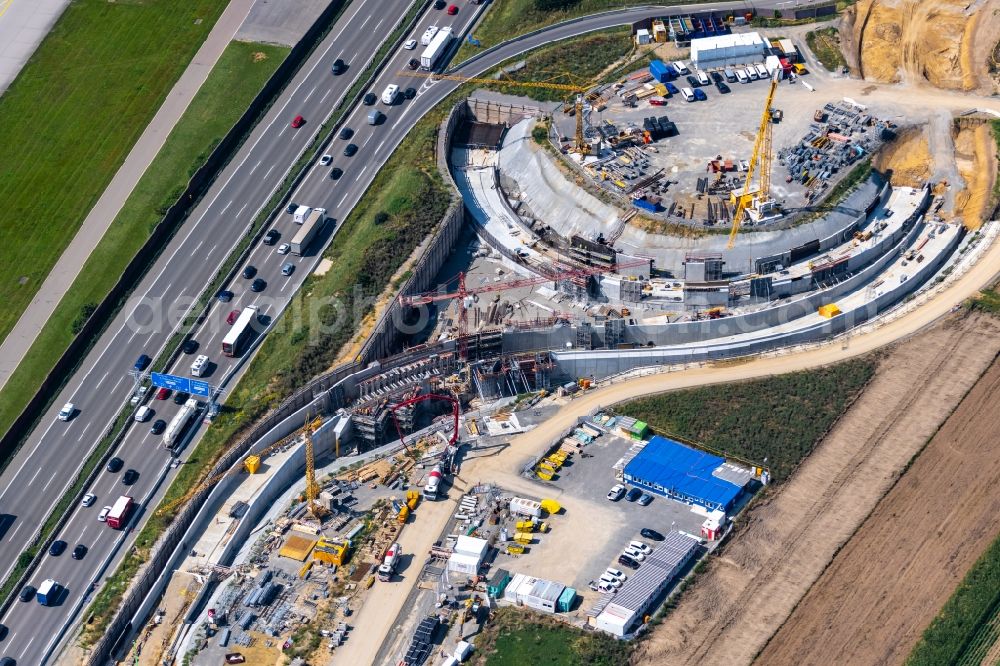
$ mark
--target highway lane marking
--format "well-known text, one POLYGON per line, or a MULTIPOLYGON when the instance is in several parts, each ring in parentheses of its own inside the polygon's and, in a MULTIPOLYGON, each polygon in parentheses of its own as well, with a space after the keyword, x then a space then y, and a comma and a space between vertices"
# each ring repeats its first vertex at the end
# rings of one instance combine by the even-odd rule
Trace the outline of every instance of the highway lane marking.
POLYGON ((38 468, 37 468, 34 474, 29 481, 28 486, 32 486, 39 473, 41 472, 41 467, 40 467, 38 468))
POLYGON ((343 206, 344 203, 348 197, 350 193, 346 193, 343 198, 339 202, 337 207, 338 209, 343 206))
POLYGON ((210 254, 214 254, 214 252, 218 246, 218 243, 214 245, 210 251, 210 254))
POLYGON ((274 168, 275 165, 272 165, 271 168, 269 168, 263 179, 264 180, 266 181, 269 175, 274 168))
POLYGON ((55 475, 49 475, 49 481, 47 482, 43 488, 43 493, 47 490, 52 481, 55 479, 55 475))
POLYGON ((315 92, 318 87, 317 83, 310 91, 303 101, 303 103, 308 102, 308 101, 315 92))
POLYGON ((362 168, 355 180, 356 183, 361 177, 364 173, 365 168, 362 168))
POLYGON ((236 217, 240 217, 246 208, 248 204, 249 203, 245 203, 244 205, 237 214, 236 217))
POLYGON ((87 532, 90 526, 85 526, 77 540, 78 543, 82 543, 85 535, 87 532))
POLYGON ((124 382, 124 380, 126 376, 123 375, 118 381, 115 385, 111 390, 111 393, 114 393, 120 385, 123 380, 124 382))
POLYGON ((230 200, 224 207, 220 213, 220 215, 226 211, 233 202, 230 200))
POLYGON ((28 649, 33 642, 35 637, 36 636, 32 636, 29 640, 28 642, 19 654, 17 658, 22 659, 24 654, 28 649))
MULTIPOLYGON (((19 521, 17 525, 14 530, 10 533, 11 538, 13 538, 14 534, 18 531, 20 527, 24 522, 25 521, 19 521)), ((9 573, 9 569, 8 572, 3 576, 6 578, 7 573, 9 573)), ((11 566, 13 567, 13 563, 11 566)))
POLYGON ((373 16, 369 15, 365 19, 361 25, 358 29, 360 31, 367 23, 372 17, 373 16))
POLYGON ((385 143, 386 140, 384 138, 376 148, 375 151, 377 154, 382 148, 385 143))
POLYGON ((288 285, 291 282, 288 280, 286 280, 282 285, 281 289, 279 290, 282 294, 288 285))
POLYGON ((327 91, 321 99, 320 102, 322 104, 333 90, 332 88, 331 88, 327 90, 327 91))
POLYGON ((259 167, 262 162, 262 160, 258 160, 256 164, 251 169, 249 173, 251 174, 259 167))
POLYGON ((284 125, 281 131, 278 136, 279 136, 279 139, 283 135, 290 125, 286 125, 288 124, 284 125))
POLYGON ((194 248, 194 250, 192 254, 197 252, 201 247, 204 242, 204 240, 200 241, 199 241, 198 245, 194 248))
POLYGON ((367 146, 368 142, 374 137, 374 134, 370 134, 365 140, 362 145, 361 147, 363 148, 367 146))
POLYGON ((77 441, 80 441, 85 436, 86 432, 89 427, 93 422, 94 421, 89 421, 84 427, 77 441))
POLYGON ((105 373, 101 379, 97 384, 97 386, 100 386, 106 380, 110 373, 110 371, 106 372, 105 373))

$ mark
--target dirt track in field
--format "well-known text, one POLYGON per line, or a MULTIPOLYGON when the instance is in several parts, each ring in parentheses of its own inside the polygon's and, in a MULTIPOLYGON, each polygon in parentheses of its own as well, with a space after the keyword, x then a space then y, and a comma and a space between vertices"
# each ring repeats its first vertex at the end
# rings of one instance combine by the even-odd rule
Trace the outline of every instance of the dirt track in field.
MULTIPOLYGON (((788 483, 753 508, 719 558, 711 559, 706 571, 686 593, 678 606, 638 649, 634 662, 641 664, 749 664, 789 617, 795 607, 897 479, 907 463, 933 435, 1000 352, 1000 323, 984 315, 954 315, 893 349, 884 357, 870 385, 788 483)), ((923 501, 913 501, 917 508, 936 496, 931 480, 926 480, 923 501)), ((821 663, 830 663, 830 652, 824 644, 821 663)), ((800 654, 785 663, 807 664, 800 654)))
POLYGON ((920 635, 1000 529, 1000 439, 996 435, 1000 421, 1000 360, 992 365, 912 465, 838 555, 757 660, 762 664, 827 664, 829 654, 837 654, 842 664, 899 664, 907 657, 920 635))

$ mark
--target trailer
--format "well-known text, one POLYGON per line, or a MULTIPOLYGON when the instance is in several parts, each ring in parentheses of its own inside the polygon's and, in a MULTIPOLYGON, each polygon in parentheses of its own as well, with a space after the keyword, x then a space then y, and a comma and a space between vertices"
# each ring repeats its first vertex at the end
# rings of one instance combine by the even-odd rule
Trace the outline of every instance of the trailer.
POLYGON ((311 210, 304 222, 291 241, 290 246, 290 252, 297 256, 302 256, 306 251, 318 232, 322 229, 326 220, 325 214, 326 210, 322 208, 317 208, 311 210))
POLYGON ((198 401, 190 397, 171 421, 164 432, 163 439, 163 443, 166 448, 171 449, 178 444, 183 434, 195 415, 200 405, 198 401))
POLYGON ((440 59, 445 53, 450 45, 453 38, 453 32, 451 27, 445 27, 437 32, 433 37, 420 57, 420 67, 425 70, 432 71, 437 65, 440 59))

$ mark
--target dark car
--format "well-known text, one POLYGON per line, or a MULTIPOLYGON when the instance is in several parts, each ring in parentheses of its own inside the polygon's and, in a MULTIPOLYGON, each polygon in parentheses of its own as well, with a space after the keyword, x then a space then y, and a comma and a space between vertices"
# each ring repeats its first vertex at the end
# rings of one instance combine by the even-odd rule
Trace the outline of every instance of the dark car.
POLYGON ((336 59, 331 68, 331 72, 335 75, 339 75, 343 73, 346 69, 346 63, 340 58, 336 59))
POLYGON ((336 168, 331 169, 329 176, 331 180, 337 180, 343 175, 343 171, 339 168, 335 167, 336 168))
POLYGON ((49 555, 54 556, 58 556, 62 554, 65 550, 67 546, 66 542, 62 540, 55 540, 51 545, 49 549, 49 555))
POLYGON ((31 601, 34 597, 36 592, 36 588, 30 585, 26 585, 21 591, 19 595, 19 599, 24 602, 31 601))
POLYGON ((692 75, 686 76, 686 80, 692 88, 697 88, 701 85, 698 79, 692 75))
POLYGON ((354 133, 352 129, 348 127, 343 127, 339 134, 339 139, 345 140, 350 139, 354 133))
POLYGON ((647 506, 653 501, 653 497, 647 493, 643 493, 638 500, 638 504, 642 506, 647 506))
POLYGON ((106 468, 108 472, 112 473, 116 473, 121 470, 124 464, 123 460, 117 457, 113 457, 108 463, 106 468))
POLYGON ((410 70, 415 70, 419 67, 420 63, 419 60, 415 59, 410 59, 407 64, 407 65, 410 70))
POLYGON ((370 106, 375 104, 377 100, 376 94, 369 92, 363 98, 363 104, 370 106))
POLYGON ((132 485, 138 480, 139 476, 139 472, 134 469, 128 469, 125 473, 122 478, 122 483, 125 485, 132 485))
POLYGON ((353 143, 346 146, 343 154, 348 157, 352 156, 358 152, 358 147, 353 143))
MULTIPOLYGON (((4 624, 0 624, 0 641, 3 641, 7 637, 9 630, 4 624)), ((5 662, 0 661, 0 666, 6 666, 5 662)), ((13 659, 9 658, 5 658, 10 660, 10 662, 13 666, 13 659)))
POLYGON ((71 554, 72 559, 77 560, 82 560, 88 551, 88 548, 83 544, 78 544, 74 549, 71 554))
POLYGON ((192 354, 197 351, 200 345, 195 339, 189 339, 184 342, 182 346, 182 350, 184 354, 192 354))
POLYGON ((141 354, 138 358, 134 364, 134 369, 139 372, 143 371, 151 362, 151 358, 145 354, 141 354))
POLYGON ((723 82, 723 77, 719 72, 715 71, 709 73, 712 79, 715 83, 719 83, 723 82))
POLYGON ((435 0, 433 7, 435 10, 439 10, 444 9, 446 5, 446 1, 444 0, 435 0))
POLYGON ((294 213, 298 206, 299 205, 294 202, 290 202, 286 208, 286 213, 290 214, 294 213))
POLYGON ((158 419, 152 424, 151 429, 151 433, 155 435, 159 435, 165 430, 166 426, 166 421, 162 419, 158 419))
POLYGON ((267 284, 264 280, 260 278, 256 278, 251 284, 251 292, 261 292, 265 289, 267 284))
POLYGON ((190 395, 186 392, 179 391, 174 394, 173 401, 175 404, 182 405, 189 399, 190 395))
POLYGON ((633 487, 626 493, 625 499, 630 502, 636 502, 643 493, 639 488, 633 487))
POLYGON ((707 94, 700 88, 693 91, 694 95, 694 99, 698 101, 703 101, 707 100, 707 94))
MULTIPOLYGON (((5 657, 0 660, 0 666, 17 666, 15 658, 9 657, 5 657)), ((6 635, 6 632, 3 633, 6 635)))
POLYGON ((665 85, 668 91, 671 95, 674 95, 679 94, 679 90, 674 84, 667 82, 665 85))
POLYGON ((636 560, 629 556, 624 554, 623 554, 618 557, 618 563, 629 568, 635 569, 638 568, 639 564, 636 560))
POLYGON ((416 96, 417 92, 415 88, 410 87, 404 90, 404 97, 409 100, 414 98, 416 96))
POLYGON ((661 541, 664 540, 664 536, 660 533, 652 529, 648 528, 644 528, 640 530, 640 535, 645 538, 657 541, 661 541))
POLYGON ((264 245, 270 246, 275 245, 280 238, 280 234, 276 229, 272 229, 267 232, 262 241, 264 245))
POLYGON ((726 83, 720 82, 715 85, 721 94, 726 94, 731 92, 730 87, 726 83))
POLYGON ((244 267, 242 273, 242 277, 246 279, 250 279, 254 277, 257 273, 257 269, 252 265, 248 265, 244 267))
POLYGON ((226 303, 231 301, 233 297, 233 292, 227 290, 223 290, 218 293, 217 297, 220 302, 226 303))

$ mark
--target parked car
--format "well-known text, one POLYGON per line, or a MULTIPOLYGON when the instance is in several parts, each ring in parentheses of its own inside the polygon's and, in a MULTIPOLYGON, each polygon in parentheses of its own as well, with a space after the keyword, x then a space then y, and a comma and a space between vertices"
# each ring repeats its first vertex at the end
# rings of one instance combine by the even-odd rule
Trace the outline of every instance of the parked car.
POLYGON ((622 583, 623 582, 605 573, 601 575, 598 582, 601 584, 609 585, 615 588, 616 590, 621 587, 622 583))
POLYGON ((645 538, 657 541, 662 541, 665 537, 660 533, 652 529, 648 528, 642 528, 640 531, 640 535, 645 538))
POLYGON ((170 393, 170 389, 164 387, 160 387, 155 394, 154 397, 157 400, 165 400, 169 397, 170 393))
POLYGON ((343 73, 346 69, 346 65, 343 59, 336 59, 331 67, 331 72, 335 75, 339 75, 343 73))
POLYGON ((641 552, 646 555, 652 552, 652 548, 643 542, 635 540, 631 540, 629 544, 629 548, 633 548, 641 552))
POLYGON ((81 503, 83 507, 89 507, 93 505, 96 500, 96 496, 92 493, 87 493, 83 498, 81 503))
POLYGON ((248 265, 243 268, 242 274, 243 279, 251 279, 256 275, 257 271, 256 266, 248 265))
POLYGON ((599 581, 597 586, 599 591, 606 594, 613 594, 617 592, 617 589, 613 584, 602 581, 599 581))
POLYGON ((300 115, 296 115, 291 122, 291 127, 296 129, 301 127, 305 123, 305 119, 300 115))
POLYGON ((612 568, 608 568, 604 573, 611 577, 618 579, 624 582, 628 577, 620 570, 612 568))
POLYGON ((278 248, 276 252, 280 255, 287 254, 290 250, 290 244, 286 243, 282 243, 278 248))
POLYGON ((720 82, 715 85, 721 94, 727 94, 731 92, 730 87, 725 83, 720 82))
POLYGON ((623 553, 618 558, 618 563, 626 567, 634 569, 638 568, 640 564, 638 560, 635 559, 630 556, 623 553))
POLYGON ((49 555, 55 557, 61 555, 65 550, 68 544, 62 540, 55 540, 50 546, 49 551, 49 555))
POLYGON ((645 561, 646 554, 642 552, 637 549, 632 547, 628 547, 621 553, 630 557, 639 562, 645 561))
POLYGON ((192 339, 188 339, 183 343, 182 348, 182 352, 189 355, 195 353, 198 349, 200 345, 196 340, 192 339))
POLYGON ((675 95, 679 94, 679 90, 673 83, 667 82, 665 86, 671 95, 675 95))
POLYGON ((112 473, 116 473, 121 470, 124 464, 123 460, 117 457, 113 457, 108 463, 106 468, 108 472, 112 473))
POLYGON ((111 506, 106 506, 102 508, 97 517, 98 522, 106 522, 107 517, 111 510, 111 506))
POLYGON ((339 139, 345 140, 349 139, 353 136, 354 132, 351 128, 345 126, 341 130, 339 134, 339 139))
POLYGON ((267 284, 264 280, 260 278, 256 278, 251 284, 250 288, 252 292, 261 292, 265 289, 267 284))
POLYGON ((74 415, 76 410, 75 405, 71 402, 67 402, 58 413, 58 419, 62 421, 69 421, 74 415))
POLYGON ((418 43, 416 39, 408 39, 404 44, 403 48, 406 50, 414 50, 418 43))
POLYGON ((707 95, 701 88, 697 88, 693 90, 694 95, 694 99, 698 101, 703 101, 707 100, 707 95))
POLYGON ((240 314, 240 310, 234 308, 227 316, 226 321, 228 325, 232 325, 236 321, 240 314))
POLYGON ((320 166, 325 166, 329 165, 332 161, 332 155, 327 154, 322 156, 320 162, 320 166))
POLYGON ((358 149, 356 144, 351 143, 346 146, 343 154, 348 157, 350 157, 357 153, 358 149))
POLYGON ((122 483, 125 485, 133 485, 138 479, 140 475, 138 471, 130 468, 125 473, 122 478, 122 483))
POLYGON ((686 76, 686 80, 689 84, 692 89, 697 89, 700 85, 700 83, 696 77, 691 75, 686 76))
POLYGON ((155 435, 159 435, 165 430, 166 426, 166 421, 162 419, 158 419, 152 424, 150 432, 155 435))
POLYGON ((642 493, 642 494, 637 501, 638 504, 642 506, 647 506, 653 501, 653 497, 648 493, 642 493))
POLYGON ((330 171, 329 176, 331 180, 338 180, 343 174, 342 169, 335 167, 330 171))
POLYGON ((715 83, 719 83, 723 82, 723 77, 718 71, 713 71, 709 73, 709 74, 715 83))
POLYGON ((71 555, 72 559, 77 560, 83 559, 88 551, 88 547, 83 544, 78 544, 73 550, 71 555))
POLYGON ((630 502, 635 502, 642 495, 642 491, 638 488, 634 487, 629 489, 626 495, 625 494, 625 499, 630 502))
POLYGON ((625 494, 625 488, 620 484, 615 484, 610 490, 607 494, 607 499, 611 501, 617 501, 621 499, 625 494))

